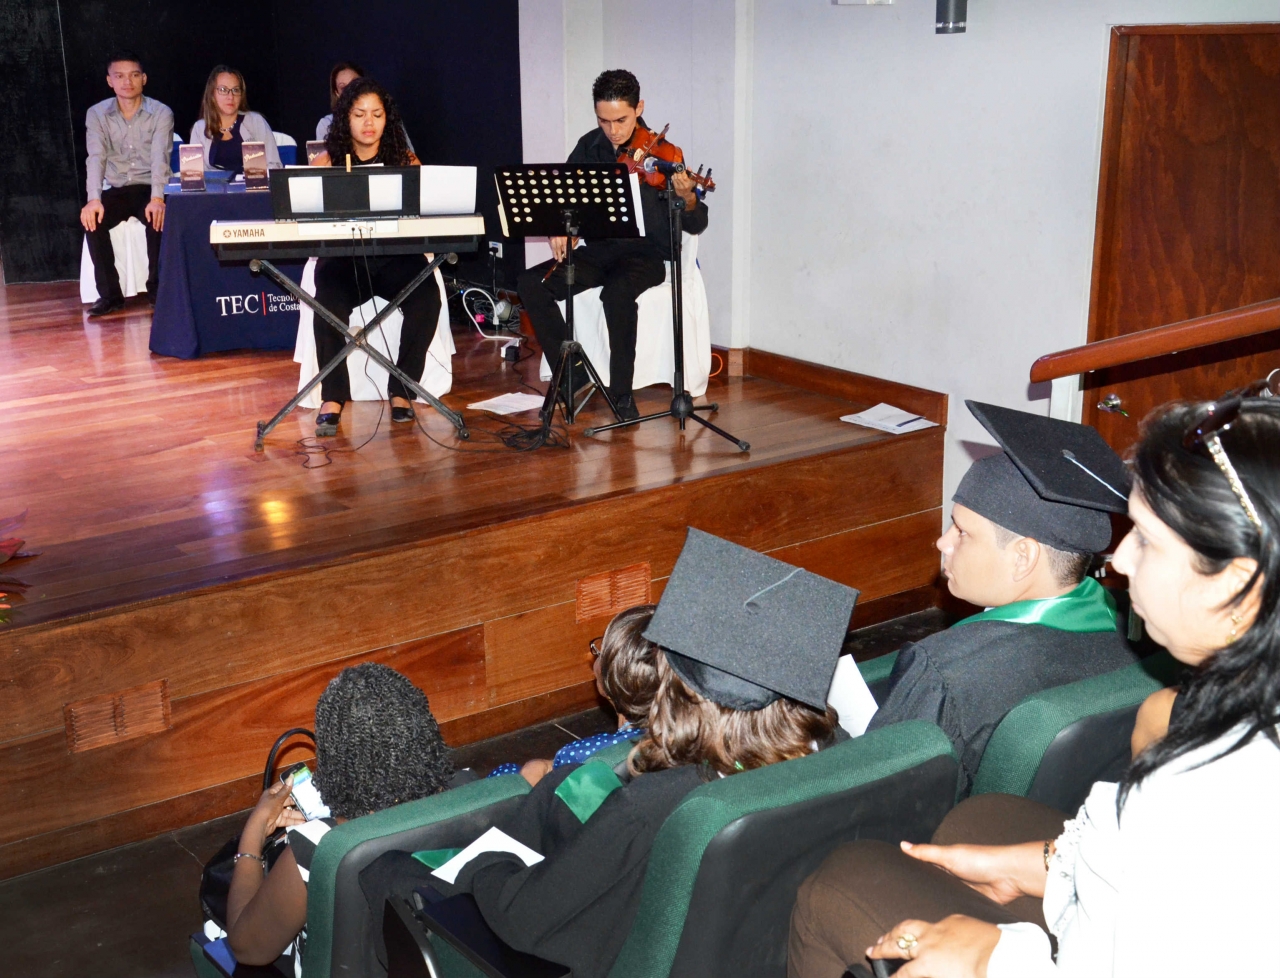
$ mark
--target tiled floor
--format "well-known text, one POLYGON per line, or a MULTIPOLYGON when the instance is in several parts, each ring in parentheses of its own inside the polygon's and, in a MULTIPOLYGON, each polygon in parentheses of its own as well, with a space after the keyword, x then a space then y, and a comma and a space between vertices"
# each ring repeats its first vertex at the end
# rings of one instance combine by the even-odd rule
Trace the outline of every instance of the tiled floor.
MULTIPOLYGON (((0 973, 10 978, 192 978, 194 973, 187 949, 187 937, 202 924, 197 895, 203 863, 241 828, 246 813, 236 814, 0 883, 0 973)), ((602 709, 594 709, 459 749, 455 754, 456 764, 485 773, 501 762, 552 756, 565 742, 613 727, 613 716, 602 709)), ((856 631, 845 647, 859 660, 869 659, 948 626, 946 614, 935 609, 856 631)))

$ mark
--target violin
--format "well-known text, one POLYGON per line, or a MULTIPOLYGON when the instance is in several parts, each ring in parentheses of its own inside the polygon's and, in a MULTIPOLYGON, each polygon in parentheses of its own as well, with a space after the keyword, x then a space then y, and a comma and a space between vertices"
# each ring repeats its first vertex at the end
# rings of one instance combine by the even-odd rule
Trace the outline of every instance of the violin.
MULTIPOLYGON (((638 124, 628 144, 618 148, 617 161, 626 164, 628 172, 640 174, 642 179, 651 186, 661 188, 666 186, 666 176, 658 170, 649 170, 644 167, 645 160, 651 157, 669 163, 684 164, 684 156, 681 148, 666 140, 669 124, 658 134, 638 124)), ((709 167, 704 175, 701 164, 696 172, 684 171, 694 184, 694 191, 700 199, 716 188, 709 167)))

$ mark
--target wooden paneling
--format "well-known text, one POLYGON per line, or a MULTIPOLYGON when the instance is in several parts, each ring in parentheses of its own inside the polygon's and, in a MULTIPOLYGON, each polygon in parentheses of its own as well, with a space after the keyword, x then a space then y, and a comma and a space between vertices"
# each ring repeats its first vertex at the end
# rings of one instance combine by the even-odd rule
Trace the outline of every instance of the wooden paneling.
POLYGON ((483 707, 484 675, 483 629, 471 628, 428 641, 418 642, 172 700, 170 730, 81 753, 69 753, 64 733, 57 731, 5 745, 0 751, 0 778, 9 811, 0 828, 0 844, 147 805, 261 771, 269 748, 281 731, 293 726, 313 726, 315 703, 326 684, 345 667, 367 661, 381 662, 400 670, 426 692, 438 717, 444 719, 483 707))
POLYGON ((221 687, 230 676, 257 680, 288 668, 323 662, 558 603, 573 603, 576 579, 616 565, 620 554, 649 561, 655 577, 669 574, 690 525, 755 549, 767 551, 941 505, 940 473, 943 428, 931 429, 779 465, 767 465, 606 500, 348 562, 146 604, 108 616, 0 633, 0 737, 7 739, 62 725, 62 704, 109 689, 165 678, 174 699, 221 687))
POLYGON ((868 405, 885 402, 920 415, 940 425, 947 424, 947 395, 878 378, 753 349, 745 351, 744 373, 749 376, 766 378, 825 395, 868 405))
POLYGON ((637 564, 579 579, 576 584, 575 620, 579 623, 590 621, 602 617, 610 617, 629 607, 649 603, 650 596, 651 569, 647 562, 637 564))
POLYGON ((128 739, 164 732, 170 725, 170 705, 166 680, 158 680, 115 693, 110 693, 67 704, 64 708, 65 727, 68 749, 73 752, 90 750, 128 739))
MULTIPOLYGON (((1280 297, 1280 140, 1280 24, 1126 27, 1113 29, 1106 98, 1088 340, 1097 341, 1280 297)), ((1112 446, 1123 450, 1136 439, 1138 423, 1153 406, 1177 398, 1207 399, 1254 380, 1280 364, 1280 332, 1094 373, 1087 381, 1084 420, 1097 426, 1112 446), (1109 393, 1119 394, 1130 417, 1097 410, 1097 402, 1109 393)))
POLYGON ((768 555, 860 590, 859 601, 871 601, 932 584, 939 575, 940 557, 933 545, 940 535, 942 515, 939 508, 888 521, 835 534, 802 544, 770 551, 768 555))

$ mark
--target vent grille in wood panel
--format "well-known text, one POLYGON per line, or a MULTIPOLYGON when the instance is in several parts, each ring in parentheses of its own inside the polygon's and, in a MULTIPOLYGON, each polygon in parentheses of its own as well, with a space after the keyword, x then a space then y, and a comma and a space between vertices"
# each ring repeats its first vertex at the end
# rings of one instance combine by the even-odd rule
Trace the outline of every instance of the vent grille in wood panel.
POLYGON ((165 731, 171 726, 170 705, 166 680, 158 680, 121 691, 66 704, 63 710, 69 751, 79 752, 138 737, 165 731))
POLYGON ((623 568, 597 574, 577 580, 575 616, 578 623, 615 615, 621 611, 633 606, 650 602, 651 586, 651 569, 647 561, 623 568))

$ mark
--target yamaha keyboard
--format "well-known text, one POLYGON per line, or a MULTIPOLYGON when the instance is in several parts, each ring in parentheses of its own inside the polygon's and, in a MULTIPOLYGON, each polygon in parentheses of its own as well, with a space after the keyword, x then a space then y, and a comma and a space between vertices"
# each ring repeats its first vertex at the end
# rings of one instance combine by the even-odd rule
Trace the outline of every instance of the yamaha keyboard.
POLYGON ((220 260, 279 259, 304 259, 312 257, 376 256, 439 252, 474 252, 480 249, 485 230, 483 214, 445 216, 374 218, 334 221, 269 220, 265 221, 213 221, 210 225, 210 242, 220 260))

